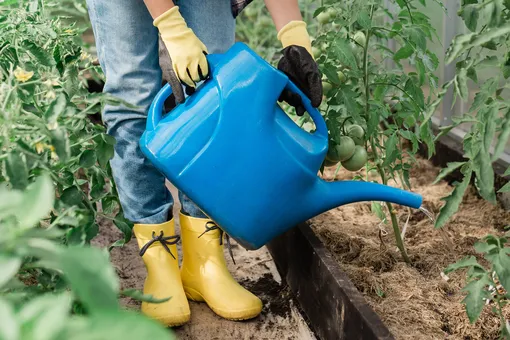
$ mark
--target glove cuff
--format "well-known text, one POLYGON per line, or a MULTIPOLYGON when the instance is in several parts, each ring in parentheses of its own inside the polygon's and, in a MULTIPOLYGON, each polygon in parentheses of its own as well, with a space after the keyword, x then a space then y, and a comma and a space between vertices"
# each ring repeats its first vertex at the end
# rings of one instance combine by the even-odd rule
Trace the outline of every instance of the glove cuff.
POLYGON ((179 11, 179 6, 175 6, 173 7, 154 19, 153 24, 154 26, 159 28, 160 30, 164 27, 161 26, 182 26, 187 27, 186 23, 184 19, 181 15, 179 11))
POLYGON ((303 21, 290 21, 279 31, 277 36, 278 40, 282 43, 283 49, 291 45, 295 45, 303 47, 313 56, 311 48, 311 41, 306 26, 308 25, 303 21))

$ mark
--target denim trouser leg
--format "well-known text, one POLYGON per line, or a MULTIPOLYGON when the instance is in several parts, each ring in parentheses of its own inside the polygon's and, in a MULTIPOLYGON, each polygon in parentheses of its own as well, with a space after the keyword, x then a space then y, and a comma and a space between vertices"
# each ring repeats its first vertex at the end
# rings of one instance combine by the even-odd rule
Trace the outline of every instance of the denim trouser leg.
MULTIPOLYGON (((137 106, 136 109, 119 106, 105 105, 103 112, 103 119, 107 127, 107 132, 116 138, 115 154, 111 161, 112 171, 126 218, 136 223, 153 224, 165 222, 173 205, 173 199, 166 187, 164 177, 142 154, 138 144, 145 127, 147 112, 154 97, 161 87, 162 75, 159 64, 158 47, 158 34, 151 17, 142 0, 87 0, 88 7, 96 42, 99 60, 106 77, 104 91, 137 106)), ((230 8, 230 0, 205 1, 201 0, 182 0, 177 2, 185 20, 207 47, 210 53, 225 52, 234 42, 235 23, 230 8)), ((199 218, 204 216, 198 207, 180 192, 180 198, 183 212, 199 218)))

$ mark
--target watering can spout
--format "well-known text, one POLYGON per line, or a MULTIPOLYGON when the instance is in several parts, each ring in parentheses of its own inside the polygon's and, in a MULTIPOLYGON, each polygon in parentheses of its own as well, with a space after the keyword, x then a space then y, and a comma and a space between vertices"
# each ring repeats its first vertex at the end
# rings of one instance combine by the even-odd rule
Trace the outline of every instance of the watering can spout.
POLYGON ((314 192, 314 196, 313 200, 318 204, 322 204, 321 211, 326 211, 339 206, 357 202, 372 201, 381 201, 393 203, 418 209, 422 204, 422 196, 418 194, 389 186, 371 182, 351 181, 346 181, 326 182, 319 179, 319 187, 314 192))

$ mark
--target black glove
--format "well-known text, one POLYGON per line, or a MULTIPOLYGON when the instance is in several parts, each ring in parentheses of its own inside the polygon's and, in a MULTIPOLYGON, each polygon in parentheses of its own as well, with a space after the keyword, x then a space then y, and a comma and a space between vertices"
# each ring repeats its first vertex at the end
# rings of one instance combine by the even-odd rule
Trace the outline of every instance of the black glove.
MULTIPOLYGON (((287 75, 309 98, 313 107, 317 107, 321 104, 323 93, 321 75, 317 64, 313 58, 303 46, 291 45, 282 50, 283 56, 278 64, 278 69, 287 75)), ((294 107, 298 116, 302 116, 306 110, 303 106, 299 95, 288 90, 284 90, 280 96, 279 101, 284 101, 294 107)))

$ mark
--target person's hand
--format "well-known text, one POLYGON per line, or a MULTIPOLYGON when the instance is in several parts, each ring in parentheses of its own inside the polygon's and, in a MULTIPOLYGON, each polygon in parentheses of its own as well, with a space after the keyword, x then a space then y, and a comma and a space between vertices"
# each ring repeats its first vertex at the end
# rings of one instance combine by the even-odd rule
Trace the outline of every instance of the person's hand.
MULTIPOLYGON (((283 46, 283 56, 278 64, 278 69, 287 75, 309 98, 313 107, 318 107, 322 101, 323 92, 321 76, 318 66, 312 55, 310 38, 306 28, 306 23, 302 21, 291 21, 278 32, 278 38, 281 42, 283 46)), ((302 116, 305 110, 302 104, 300 96, 285 89, 278 100, 287 102, 295 108, 297 115, 302 116)))
POLYGON ((154 20, 154 24, 159 30, 162 39, 167 49, 170 56, 175 74, 180 81, 188 87, 194 89, 199 81, 206 79, 209 72, 208 62, 206 58, 207 48, 187 25, 180 13, 178 6, 175 6, 159 16, 154 20))

